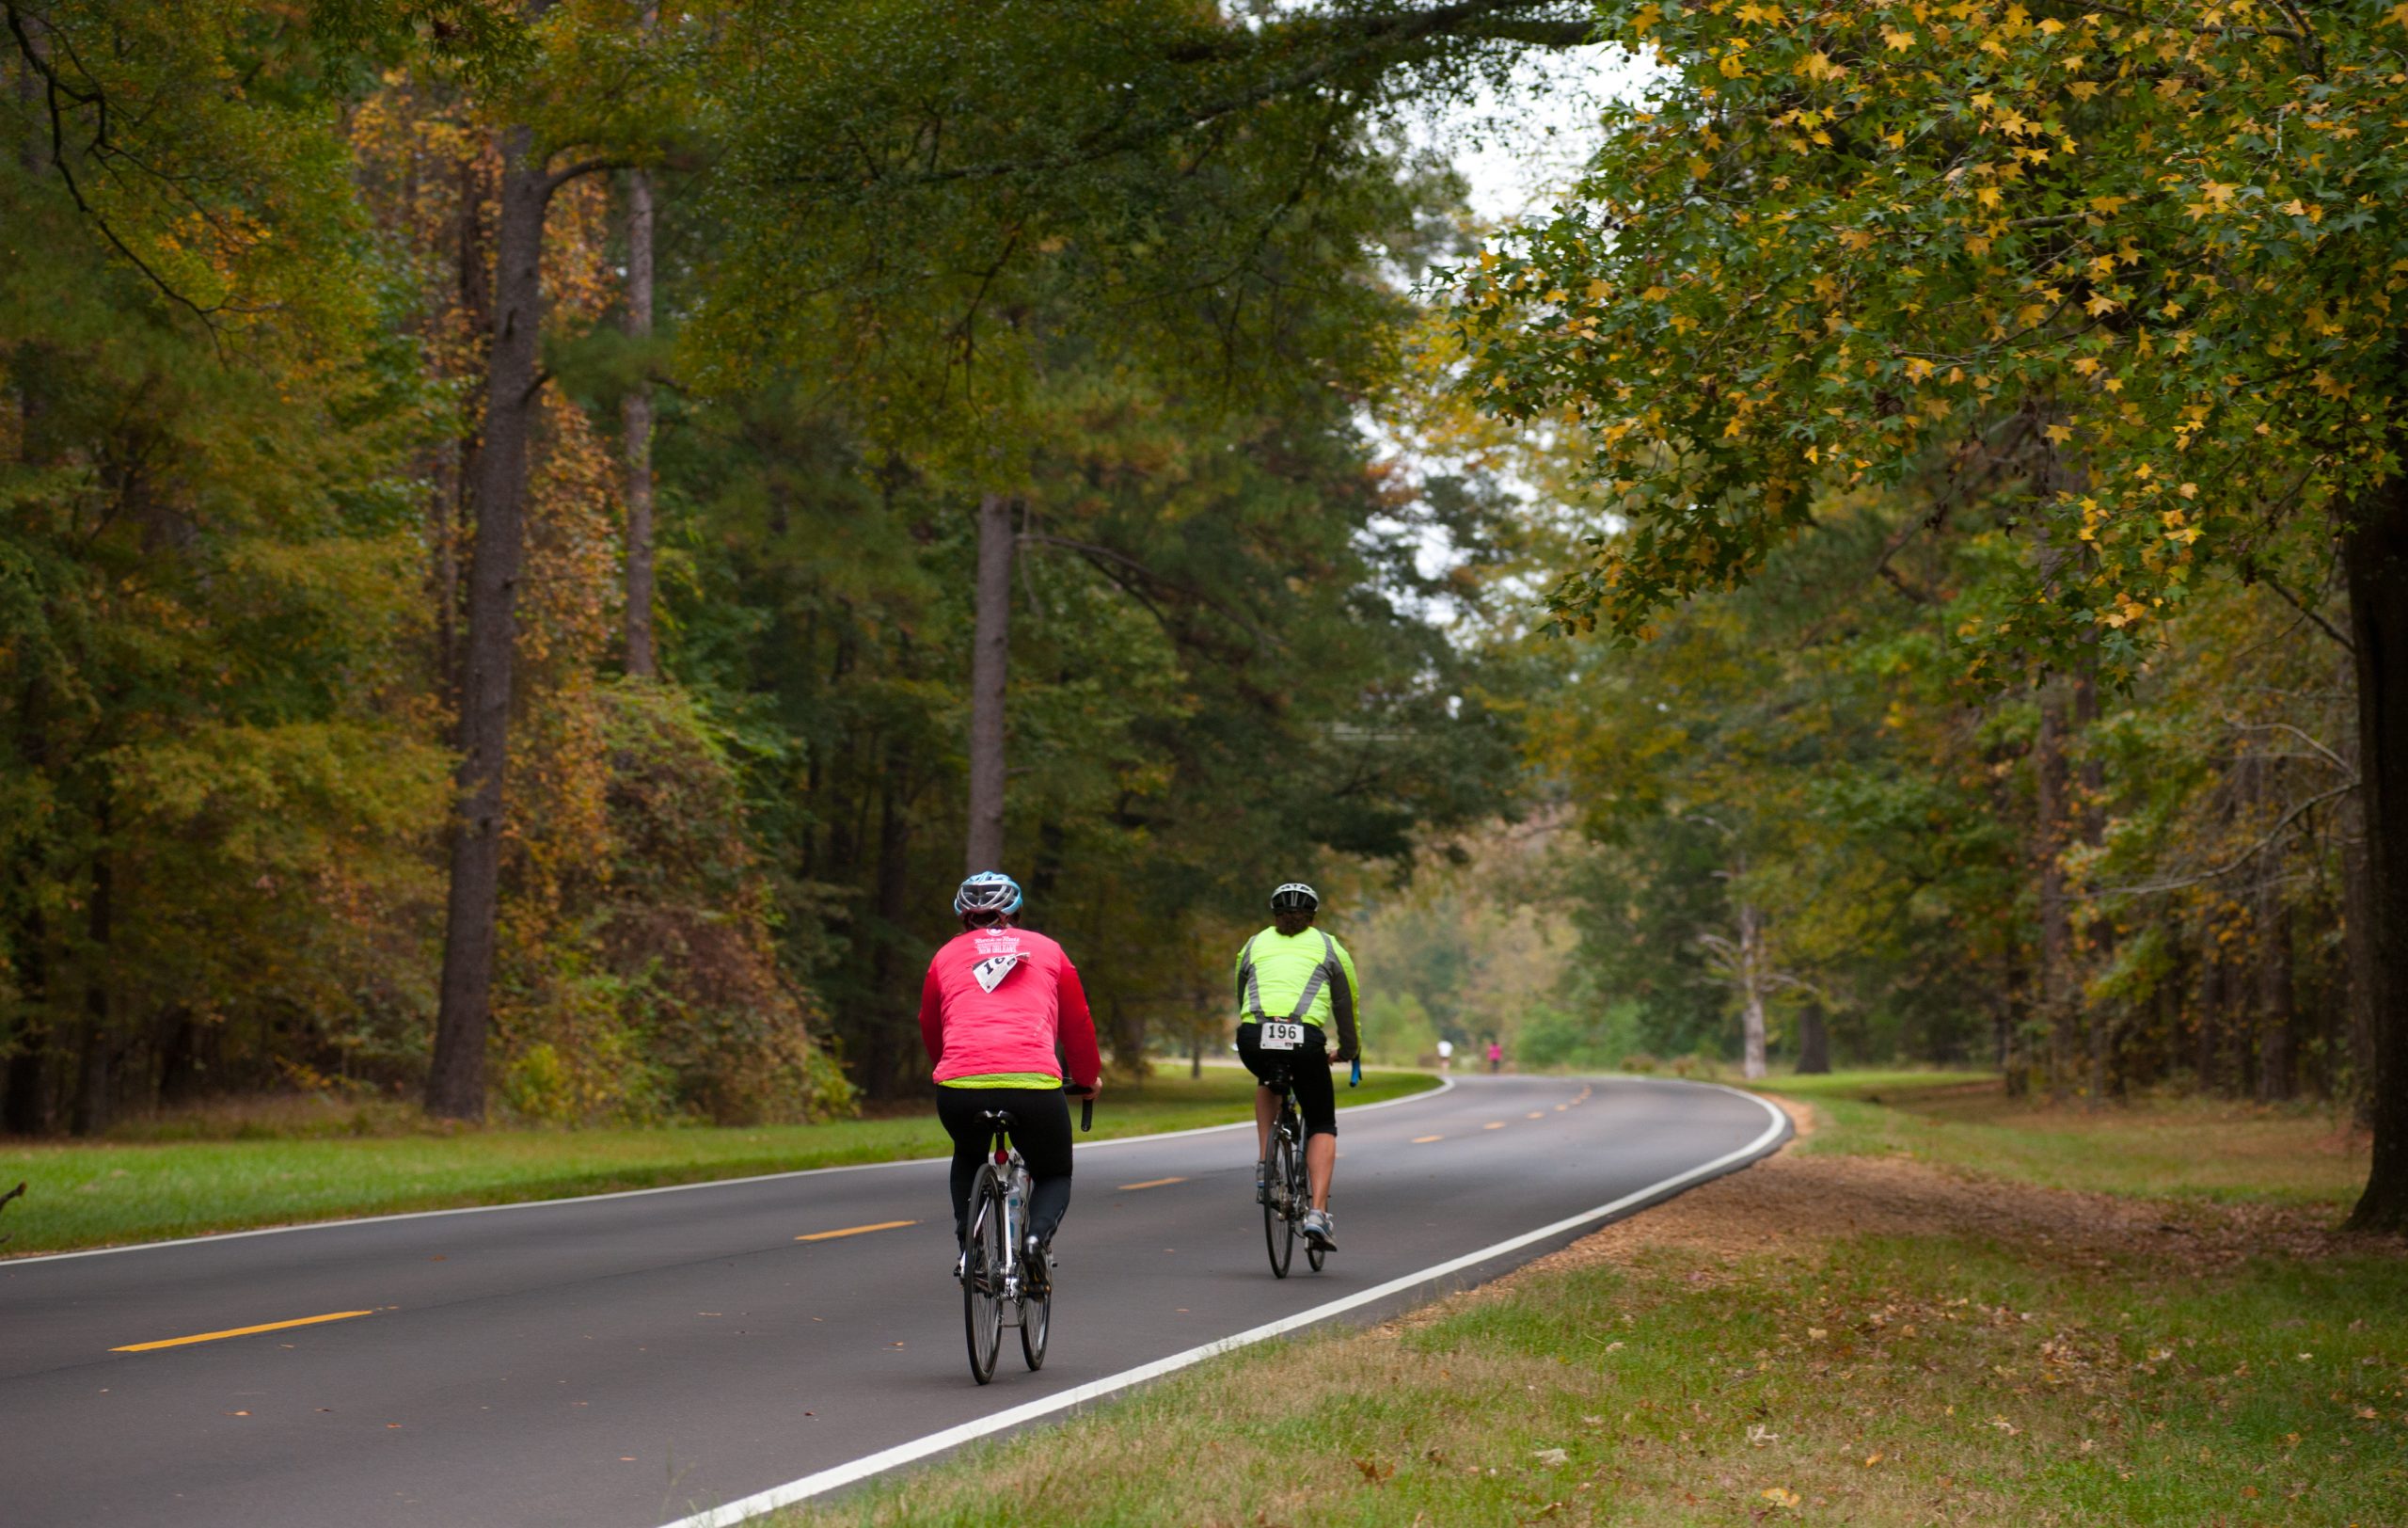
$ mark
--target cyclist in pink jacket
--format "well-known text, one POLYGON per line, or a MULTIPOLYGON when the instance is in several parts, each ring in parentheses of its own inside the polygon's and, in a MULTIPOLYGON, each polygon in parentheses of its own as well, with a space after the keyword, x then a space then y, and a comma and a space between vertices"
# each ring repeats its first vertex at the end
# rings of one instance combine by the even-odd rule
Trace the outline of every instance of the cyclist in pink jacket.
POLYGON ((1027 1255, 1043 1256, 1071 1200, 1071 1124, 1064 1090, 1065 1056, 1073 1093, 1091 1098, 1099 1091, 1100 1059, 1092 1018, 1076 969, 1059 945, 1048 936, 1017 926, 1023 895, 1014 880, 997 871, 973 874, 961 883, 953 904, 965 931, 936 950, 924 983, 919 1023, 939 1091, 939 1115, 954 1143, 951 1187, 958 1243, 962 1236, 969 1191, 992 1138, 983 1113, 1003 1108, 1015 1117, 1011 1137, 1033 1178, 1027 1255))

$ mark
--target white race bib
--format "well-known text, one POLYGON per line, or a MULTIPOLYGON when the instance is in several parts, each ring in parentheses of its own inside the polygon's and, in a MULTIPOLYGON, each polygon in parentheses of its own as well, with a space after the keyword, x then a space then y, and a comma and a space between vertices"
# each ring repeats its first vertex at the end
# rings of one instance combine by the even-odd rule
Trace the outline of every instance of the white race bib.
POLYGON ((1292 1050, 1303 1045, 1305 1027, 1299 1023, 1274 1021, 1265 1021, 1259 1025, 1259 1045, 1263 1050, 1292 1050))
POLYGON ((1021 953, 1013 952, 990 956, 974 966, 974 976, 983 990, 990 995, 1014 967, 1023 957, 1021 953))

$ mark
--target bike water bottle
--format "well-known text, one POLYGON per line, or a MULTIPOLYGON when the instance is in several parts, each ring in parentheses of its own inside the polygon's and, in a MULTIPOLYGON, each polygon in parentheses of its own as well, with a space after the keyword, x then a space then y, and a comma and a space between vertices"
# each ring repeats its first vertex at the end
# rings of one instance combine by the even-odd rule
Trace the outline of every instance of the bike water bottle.
POLYGON ((1024 1175, 1015 1169, 1009 1175, 1006 1186, 1006 1224, 1016 1229, 1023 1226, 1023 1192, 1024 1175))

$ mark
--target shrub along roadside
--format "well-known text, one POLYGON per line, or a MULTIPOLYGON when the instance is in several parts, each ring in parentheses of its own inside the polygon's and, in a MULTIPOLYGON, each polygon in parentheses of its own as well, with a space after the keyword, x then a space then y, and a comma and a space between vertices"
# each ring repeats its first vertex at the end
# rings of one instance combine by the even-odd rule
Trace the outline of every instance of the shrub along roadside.
MULTIPOLYGON (((468 1130, 364 1139, 287 1138, 55 1146, 0 1141, 0 1191, 26 1180, 29 1194, 0 1217, 8 1256, 160 1239, 209 1232, 384 1213, 519 1202, 787 1170, 942 1154, 949 1146, 933 1114, 800 1125, 596 1130, 468 1130)), ((1241 1072, 1213 1068, 1202 1077, 1156 1076, 1140 1085, 1109 1086, 1095 1117, 1095 1140, 1250 1120, 1252 1082, 1241 1072)), ((1437 1079, 1412 1072, 1370 1072, 1344 1103, 1370 1103, 1434 1087, 1437 1079)))
MULTIPOLYGON (((2160 1227, 2157 1203, 1957 1178, 1909 1160, 1789 1154, 1609 1230, 1509 1280, 1386 1328, 1248 1350, 1085 1418, 777 1520, 788 1528, 825 1523, 1746 1523, 1762 1521, 2368 1524, 2391 1520, 2408 1488, 2408 1259, 2397 1244, 2332 1238, 2329 1213, 2186 1203, 2178 1212, 2198 1229, 2160 1227), (2288 1217, 2282 1237, 2258 1238, 2273 1217, 2288 1217)), ((1842 1146, 1850 1130, 1825 1118, 1810 1144, 1842 1146)))

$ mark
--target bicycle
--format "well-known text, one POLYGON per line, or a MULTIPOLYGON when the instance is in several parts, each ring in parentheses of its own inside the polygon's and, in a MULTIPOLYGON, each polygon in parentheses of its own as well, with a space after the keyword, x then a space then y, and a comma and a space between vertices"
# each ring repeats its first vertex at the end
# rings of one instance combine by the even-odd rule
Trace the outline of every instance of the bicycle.
MULTIPOLYGON (((1272 1070, 1282 1094, 1279 1111, 1271 1135, 1268 1153, 1259 1165, 1263 1187, 1261 1199, 1267 1250, 1275 1278, 1286 1279, 1291 1266, 1294 1246, 1305 1213, 1311 1207, 1302 1122, 1294 1088, 1291 1064, 1282 1063, 1272 1070)), ((1309 1267, 1317 1273, 1323 1270, 1327 1250, 1307 1236, 1307 1252, 1309 1267)), ((1360 1086, 1361 1067, 1359 1059, 1353 1064, 1351 1086, 1360 1086)))
MULTIPOLYGON (((1008 1110, 990 1110, 981 1116, 992 1131, 990 1157, 974 1179, 969 1201, 970 1224, 960 1268, 967 1345, 973 1377, 982 1387, 993 1379, 1005 1325, 1017 1327, 1025 1365, 1032 1373, 1042 1368, 1049 1340, 1053 1292, 1050 1270, 1044 1258, 1024 1259, 1019 1250, 1025 1237, 1025 1208, 1032 1194, 1032 1178, 1009 1138, 1015 1121, 1008 1110)), ((1083 1100, 1081 1130, 1091 1130, 1093 1100, 1083 1100)))

